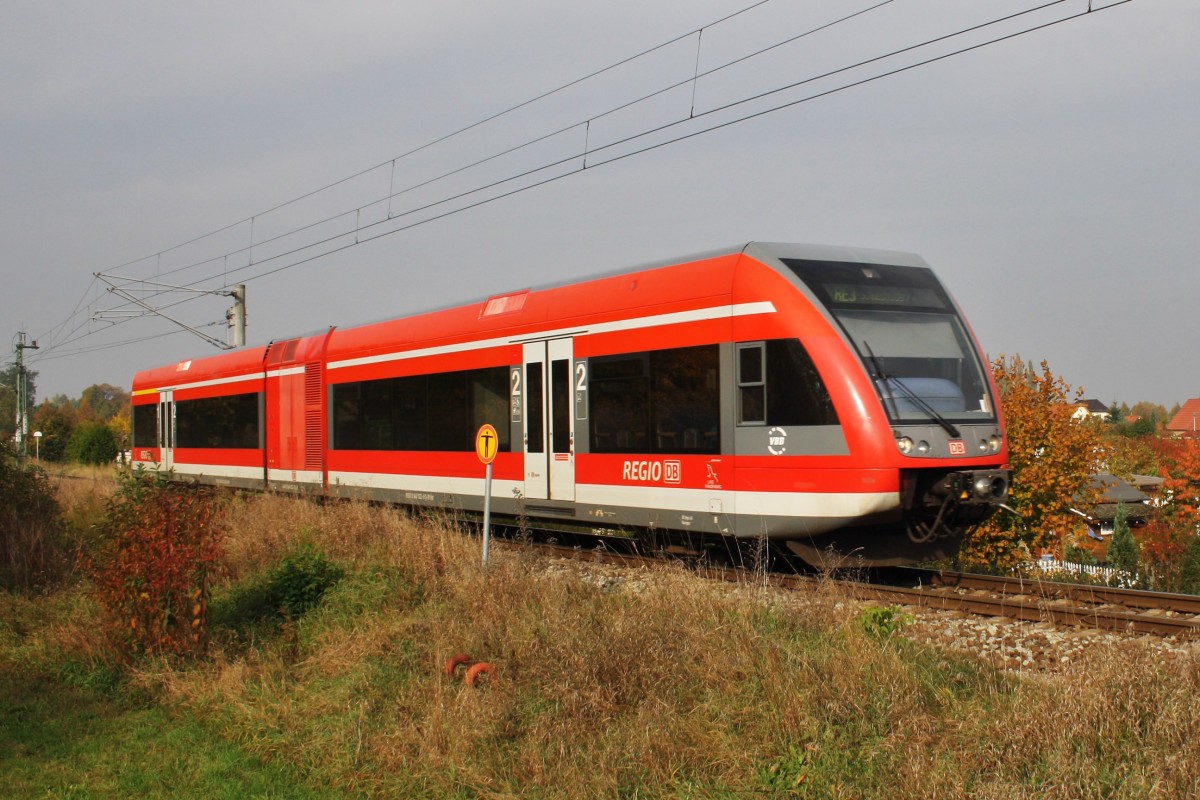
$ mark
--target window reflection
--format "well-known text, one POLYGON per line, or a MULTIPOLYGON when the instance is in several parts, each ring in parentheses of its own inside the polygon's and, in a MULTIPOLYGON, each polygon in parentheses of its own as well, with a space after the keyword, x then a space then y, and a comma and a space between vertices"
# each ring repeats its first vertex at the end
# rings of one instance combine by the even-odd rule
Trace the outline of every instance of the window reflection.
POLYGON ((332 386, 333 426, 333 450, 473 451, 475 434, 484 423, 494 424, 500 437, 500 452, 509 452, 509 427, 505 423, 509 413, 508 367, 491 368, 337 384, 332 386))
POLYGON ((594 358, 590 361, 591 383, 590 393, 591 453, 683 453, 714 454, 720 452, 719 350, 716 345, 701 346, 594 358))
POLYGON ((210 448, 251 449, 260 447, 259 422, 260 393, 247 393, 226 396, 177 401, 175 405, 175 446, 182 448, 210 448))
POLYGON ((808 353, 797 339, 782 339, 738 345, 738 422, 742 425, 806 426, 837 425, 838 419, 831 398, 808 353))

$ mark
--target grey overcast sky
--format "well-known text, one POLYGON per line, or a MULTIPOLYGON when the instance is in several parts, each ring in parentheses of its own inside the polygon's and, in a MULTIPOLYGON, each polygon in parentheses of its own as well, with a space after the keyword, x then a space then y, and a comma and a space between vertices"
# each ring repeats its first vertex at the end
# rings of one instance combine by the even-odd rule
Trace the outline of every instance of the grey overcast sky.
MULTIPOLYGON (((1038 0, 791 0, 772 0, 713 26, 754 0, 610 0, 602 4, 537 0, 405 2, 8 2, 0 29, 0 318, 5 346, 23 329, 43 347, 26 353, 42 399, 102 382, 128 386, 135 370, 216 352, 212 346, 160 319, 113 319, 125 306, 92 277, 95 272, 217 289, 244 280, 248 286, 250 343, 354 324, 756 239, 853 245, 920 252, 961 302, 986 351, 1042 361, 1089 397, 1172 404, 1200 394, 1200 46, 1200 4, 1192 0, 1131 0, 1061 0, 1042 11, 726 109, 714 109, 1039 5, 1038 0), (688 32, 693 36, 393 163, 410 150, 688 32), (1077 18, 804 102, 795 101, 987 40, 1079 13, 1077 18), (790 102, 787 107, 603 165, 605 159, 790 102), (876 9, 715 73, 714 68, 876 4, 876 9), (424 182, 555 131, 558 135, 428 185, 424 182), (437 219, 440 214, 549 178, 557 180, 437 219), (603 112, 691 77, 703 76, 612 115, 603 112), (626 145, 605 146, 671 122, 674 126, 626 145), (462 194, 555 162, 554 166, 480 192, 462 194), (362 172, 358 177, 296 202, 288 202, 362 172), (589 170, 576 157, 587 142, 589 170)), ((168 313, 220 339, 227 297, 207 296, 172 306, 168 313)), ((133 289, 158 304, 184 300, 133 289)))

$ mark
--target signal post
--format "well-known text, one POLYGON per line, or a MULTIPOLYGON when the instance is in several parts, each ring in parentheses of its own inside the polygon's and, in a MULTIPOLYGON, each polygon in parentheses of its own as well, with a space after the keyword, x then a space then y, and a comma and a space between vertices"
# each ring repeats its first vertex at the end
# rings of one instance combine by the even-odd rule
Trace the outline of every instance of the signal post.
POLYGON ((476 453, 480 460, 485 466, 484 502, 482 562, 485 567, 488 563, 489 557, 490 523, 490 507, 493 469, 492 464, 498 452, 499 438, 495 428, 489 424, 483 424, 477 433, 475 444, 476 453))

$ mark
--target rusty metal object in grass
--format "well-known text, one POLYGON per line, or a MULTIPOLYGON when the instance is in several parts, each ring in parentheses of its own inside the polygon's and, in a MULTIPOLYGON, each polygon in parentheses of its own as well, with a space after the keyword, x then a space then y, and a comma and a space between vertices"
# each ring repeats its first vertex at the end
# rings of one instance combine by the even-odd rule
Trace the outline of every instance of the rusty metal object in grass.
POLYGON ((490 676, 489 681, 495 680, 495 669, 489 662, 479 662, 471 666, 467 671, 463 682, 468 686, 474 686, 479 680, 481 676, 486 675, 490 676))
POLYGON ((452 656, 445 664, 442 671, 444 675, 450 676, 454 675, 460 666, 465 666, 469 668, 474 662, 469 655, 460 652, 452 656))

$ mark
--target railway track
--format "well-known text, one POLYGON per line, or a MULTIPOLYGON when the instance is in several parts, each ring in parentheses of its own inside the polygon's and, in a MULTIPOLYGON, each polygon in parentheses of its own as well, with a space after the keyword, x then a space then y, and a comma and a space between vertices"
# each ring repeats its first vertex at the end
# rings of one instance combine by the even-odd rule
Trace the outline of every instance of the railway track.
MULTIPOLYGON (((1148 591, 911 568, 864 571, 862 579, 834 578, 833 582, 857 599, 879 600, 902 605, 1074 627, 1187 639, 1200 638, 1200 597, 1148 591)), ((536 544, 557 557, 627 567, 663 568, 671 562, 658 557, 550 544, 536 544)), ((762 582, 787 590, 810 589, 825 578, 809 574, 759 573, 736 567, 705 567, 704 575, 731 582, 762 582)))
POLYGON ((908 568, 888 571, 884 581, 862 584, 857 591, 858 596, 878 598, 902 604, 941 609, 952 609, 974 614, 1122 632, 1191 638, 1200 636, 1200 597, 1148 591, 1047 581, 908 568))

